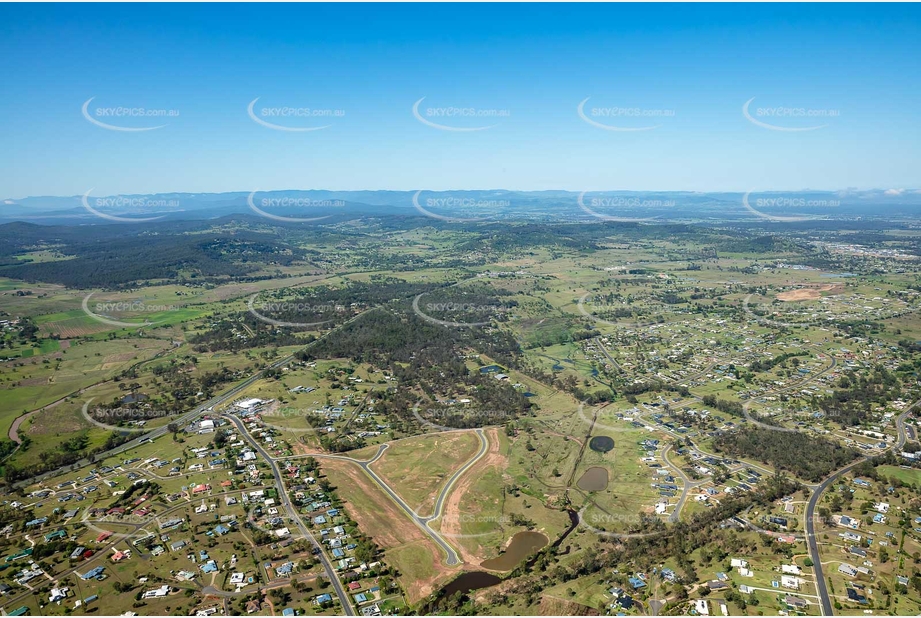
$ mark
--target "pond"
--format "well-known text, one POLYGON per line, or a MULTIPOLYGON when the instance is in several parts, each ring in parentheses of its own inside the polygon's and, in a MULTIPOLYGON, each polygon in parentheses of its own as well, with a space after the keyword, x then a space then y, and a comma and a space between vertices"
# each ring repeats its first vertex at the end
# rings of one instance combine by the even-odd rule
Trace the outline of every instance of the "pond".
POLYGON ((444 587, 439 595, 442 597, 448 597, 457 592, 465 594, 471 591, 494 586, 502 581, 500 577, 494 574, 483 571, 465 572, 459 576, 444 587))
POLYGON ((587 469, 577 482, 577 486, 584 491, 601 491, 606 489, 608 484, 608 469, 596 466, 587 469))
POLYGON ((549 540, 544 534, 533 531, 523 531, 515 534, 505 551, 497 557, 484 561, 479 565, 484 568, 496 571, 511 571, 523 560, 548 544, 549 540))
POLYGON ((615 445, 613 439, 607 436, 594 436, 589 443, 589 447, 594 451, 604 453, 611 451, 615 445))

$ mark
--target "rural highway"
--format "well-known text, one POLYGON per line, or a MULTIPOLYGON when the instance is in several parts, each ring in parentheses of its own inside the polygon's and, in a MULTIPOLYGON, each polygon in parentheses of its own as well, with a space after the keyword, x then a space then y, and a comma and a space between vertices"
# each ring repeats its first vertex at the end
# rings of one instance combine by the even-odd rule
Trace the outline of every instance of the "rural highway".
MULTIPOLYGON (((201 404, 190 411, 170 421, 183 427, 205 412, 211 407, 219 405, 235 397, 262 377, 265 371, 282 367, 294 359, 293 355, 276 361, 266 369, 260 371, 232 387, 223 393, 201 404)), ((147 441, 151 441, 168 433, 168 425, 164 425, 107 451, 95 455, 94 460, 98 461, 118 454, 136 447, 147 441)), ((84 458, 70 465, 29 478, 17 482, 14 486, 23 487, 69 472, 74 466, 81 468, 94 463, 88 458, 84 458)))
MULTIPOLYGON (((866 456, 836 471, 815 488, 807 506, 805 514, 807 543, 814 570, 817 590, 820 601, 823 616, 833 616, 833 607, 828 593, 827 582, 824 576, 822 564, 820 559, 816 533, 815 532, 815 510, 823 492, 840 477, 862 463, 869 460, 875 456, 866 456)), ((903 421, 913 408, 921 404, 919 399, 896 418, 896 425, 898 433, 897 442, 888 451, 896 451, 902 448, 906 441, 906 429, 903 421)))
POLYGON ((279 492, 279 500, 304 537, 318 550, 318 556, 335 591, 345 614, 354 617, 355 612, 351 605, 349 598, 323 548, 311 533, 303 521, 296 509, 291 503, 281 472, 275 459, 251 436, 240 418, 230 415, 222 415, 222 417, 234 424, 240 433, 267 462, 270 466, 279 492))

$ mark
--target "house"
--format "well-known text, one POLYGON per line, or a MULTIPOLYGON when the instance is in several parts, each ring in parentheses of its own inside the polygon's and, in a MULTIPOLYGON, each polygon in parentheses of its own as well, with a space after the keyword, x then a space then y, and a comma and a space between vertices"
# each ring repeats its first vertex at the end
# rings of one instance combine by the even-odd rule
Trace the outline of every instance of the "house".
POLYGON ((694 608, 698 615, 705 616, 709 616, 709 609, 707 601, 704 599, 699 599, 694 601, 694 608))
POLYGON ((838 568, 839 572, 849 577, 857 577, 857 570, 852 566, 843 562, 838 568))
POLYGON ((67 598, 69 592, 69 588, 65 587, 61 588, 54 587, 50 591, 49 603, 54 603, 62 600, 67 598))
POLYGON ((100 575, 105 571, 105 567, 96 567, 84 574, 79 576, 82 580, 86 580, 98 577, 100 575))
POLYGON ((773 516, 768 518, 768 522, 776 525, 784 529, 788 528, 788 519, 781 517, 773 516))
POLYGON ((852 518, 848 516, 844 515, 837 515, 833 517, 833 519, 837 525, 843 527, 847 527, 855 530, 859 528, 860 524, 860 520, 856 518, 852 518))
POLYGON ((802 610, 807 606, 807 602, 803 599, 796 597, 786 595, 783 601, 787 604, 788 608, 802 610))
POLYGON ((245 578, 245 574, 241 572, 236 572, 231 575, 229 582, 232 585, 242 585, 245 578))
POLYGON ((796 575, 800 575, 801 569, 796 565, 781 565, 781 572, 785 574, 796 575))
POLYGON ((781 576, 781 586, 785 588, 798 590, 801 584, 801 580, 797 577, 786 575, 781 576))
MULTIPOLYGON (((250 600, 246 605, 246 610, 248 614, 255 613, 261 611, 261 604, 259 600, 250 600)), ((329 596, 328 594, 324 596, 329 596)))
POLYGON ((873 509, 882 514, 887 514, 890 507, 889 503, 884 502, 881 502, 874 504, 873 509))
POLYGON ((319 605, 333 601, 331 595, 327 593, 319 595, 315 598, 314 603, 319 605))
POLYGON ((170 591, 169 585, 165 584, 158 588, 149 590, 143 593, 143 598, 160 598, 164 597, 168 595, 170 591))
POLYGON ((640 589, 646 587, 646 584, 641 579, 634 577, 630 577, 628 581, 634 590, 640 589))
POLYGON ((294 609, 292 608, 285 608, 282 613, 283 616, 295 616, 297 615, 294 609))
POLYGON ((849 600, 857 602, 861 604, 866 604, 867 600, 865 596, 858 594, 855 589, 851 588, 846 588, 847 595, 849 600))
POLYGON ((45 535, 45 541, 48 542, 58 539, 66 538, 67 534, 64 530, 59 530, 45 535))
POLYGON ((294 562, 287 562, 275 568, 276 576, 281 577, 286 577, 290 576, 293 570, 294 566, 294 562))
POLYGON ((735 558, 732 558, 730 562, 732 568, 745 568, 749 566, 747 560, 735 558))
POLYGON ((862 548, 851 546, 848 552, 854 555, 865 558, 867 557, 867 551, 862 548))
POLYGON ((851 542, 858 543, 861 541, 862 537, 861 535, 855 534, 851 532, 845 532, 841 534, 844 539, 851 542))

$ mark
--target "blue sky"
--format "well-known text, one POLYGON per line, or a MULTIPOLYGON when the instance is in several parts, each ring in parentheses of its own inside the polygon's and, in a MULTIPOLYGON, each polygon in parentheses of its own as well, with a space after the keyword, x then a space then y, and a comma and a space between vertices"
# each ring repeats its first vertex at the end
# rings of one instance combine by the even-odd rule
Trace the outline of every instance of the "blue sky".
POLYGON ((921 8, 916 5, 305 5, 4 5, 0 6, 0 136, 0 197, 120 193, 245 191, 275 189, 509 189, 746 191, 771 189, 914 188, 921 186, 921 8), (178 111, 178 118, 104 117, 101 109, 120 107, 178 111), (267 107, 342 111, 345 115, 320 118, 266 116, 267 107), (246 106, 259 96, 253 114, 264 121, 295 128, 330 126, 316 131, 279 131, 250 119, 246 106), (121 128, 164 127, 142 132, 108 130, 85 118, 80 108, 91 98, 89 117, 121 128), (444 130, 424 124, 412 114, 413 104, 421 98, 420 117, 451 128, 491 127, 475 131, 444 130), (434 116, 429 110, 454 107, 487 117, 434 116), (580 118, 576 107, 589 96, 583 111, 589 120, 633 131, 603 129, 580 118), (747 120, 741 109, 754 96, 749 115, 769 128, 747 120))

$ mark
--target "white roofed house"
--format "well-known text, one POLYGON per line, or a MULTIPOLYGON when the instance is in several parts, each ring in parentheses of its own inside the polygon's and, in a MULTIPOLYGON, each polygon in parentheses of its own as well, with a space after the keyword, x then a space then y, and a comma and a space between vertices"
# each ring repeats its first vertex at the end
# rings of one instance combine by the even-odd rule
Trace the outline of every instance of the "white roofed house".
POLYGON ((801 582, 800 578, 788 575, 783 575, 781 578, 781 586, 785 588, 797 590, 800 588, 801 582))

